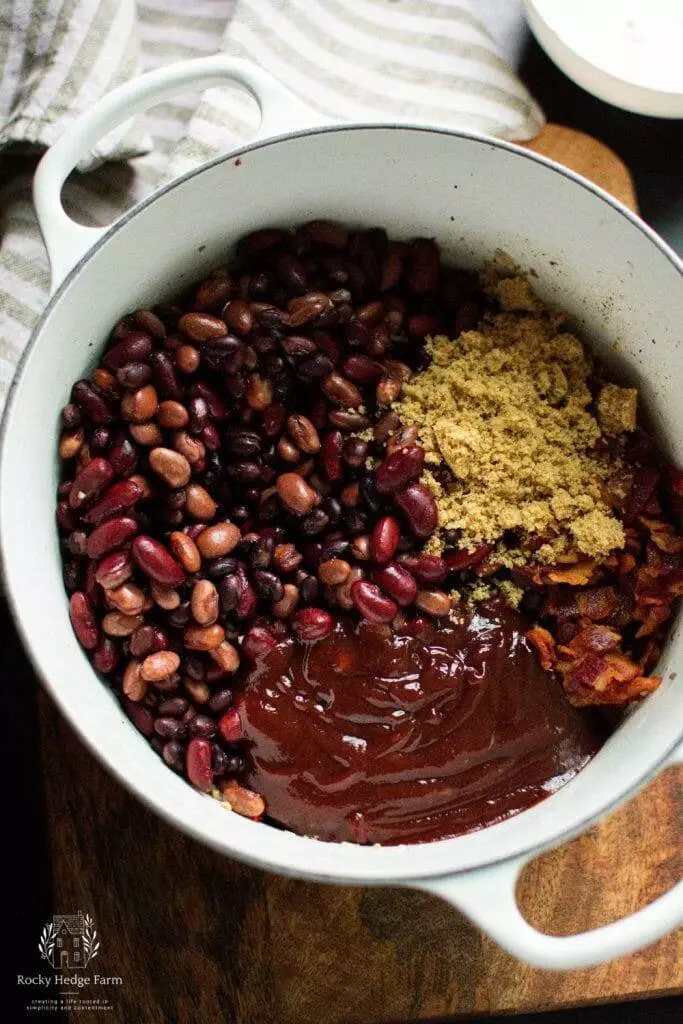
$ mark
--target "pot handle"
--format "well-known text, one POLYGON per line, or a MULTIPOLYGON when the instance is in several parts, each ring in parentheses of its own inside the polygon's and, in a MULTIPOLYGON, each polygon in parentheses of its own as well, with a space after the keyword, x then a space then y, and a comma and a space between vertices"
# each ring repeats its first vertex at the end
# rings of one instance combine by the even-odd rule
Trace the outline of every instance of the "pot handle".
POLYGON ((75 121, 41 159, 34 178, 33 197, 39 223, 48 252, 52 274, 51 291, 56 289, 74 265, 110 229, 79 225, 66 214, 61 202, 62 186, 82 156, 100 139, 126 120, 177 93, 192 88, 208 88, 223 85, 228 81, 240 83, 256 98, 261 111, 261 123, 253 141, 294 130, 321 126, 329 121, 309 108, 285 86, 262 68, 240 58, 218 55, 174 63, 139 76, 108 93, 75 121))
MULTIPOLYGON (((543 851, 537 849, 526 854, 491 866, 441 878, 413 883, 414 886, 438 896, 453 904, 476 925, 516 958, 538 967, 555 970, 566 970, 592 966, 641 949, 673 931, 683 923, 683 881, 642 909, 610 924, 575 935, 553 936, 542 933, 528 923, 519 910, 516 898, 516 885, 523 867, 543 851)), ((665 759, 664 768, 683 763, 683 742, 665 759)))

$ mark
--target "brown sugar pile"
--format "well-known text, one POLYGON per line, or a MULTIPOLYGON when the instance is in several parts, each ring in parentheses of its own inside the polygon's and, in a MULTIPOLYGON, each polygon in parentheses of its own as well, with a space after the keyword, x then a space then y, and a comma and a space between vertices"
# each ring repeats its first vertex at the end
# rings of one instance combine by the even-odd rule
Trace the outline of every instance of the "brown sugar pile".
MULTIPOLYGON (((531 292, 527 280, 517 277, 498 282, 494 292, 504 312, 487 315, 475 330, 462 333, 456 341, 440 336, 428 343, 432 364, 404 385, 402 397, 394 406, 404 423, 418 426, 428 465, 423 480, 436 496, 440 514, 440 528, 461 530, 461 546, 470 549, 483 542, 498 542, 510 529, 524 540, 534 539, 537 559, 551 562, 566 552, 578 552, 597 558, 624 546, 624 530, 606 502, 604 484, 616 467, 596 453, 594 445, 602 434, 634 429, 636 392, 610 384, 598 398, 596 415, 592 410, 592 395, 586 383, 593 364, 581 341, 562 327, 563 317, 544 308, 531 292), (442 472, 444 462, 452 475, 442 472)), ((444 545, 439 537, 431 541, 432 551, 444 545)))

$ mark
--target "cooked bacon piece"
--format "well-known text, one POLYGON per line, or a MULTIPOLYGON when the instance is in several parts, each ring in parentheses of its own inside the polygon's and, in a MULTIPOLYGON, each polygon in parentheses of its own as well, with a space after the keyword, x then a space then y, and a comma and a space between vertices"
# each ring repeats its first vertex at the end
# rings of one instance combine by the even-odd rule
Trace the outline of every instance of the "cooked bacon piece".
POLYGON ((634 618, 643 622, 636 634, 636 638, 640 638, 652 635, 666 622, 671 613, 671 606, 668 604, 661 604, 657 605, 650 605, 642 609, 637 609, 634 618))
POLYGON ((558 666, 563 675, 563 682, 569 701, 575 706, 624 704, 657 687, 661 681, 661 677, 641 677, 639 666, 621 654, 613 652, 601 655, 591 652, 578 662, 568 665, 566 669, 558 666))
POLYGON ((589 651, 599 654, 603 654, 617 649, 622 639, 622 635, 608 626, 591 623, 586 623, 580 630, 569 644, 562 648, 563 653, 568 653, 570 657, 576 658, 589 651))
POLYGON ((621 511, 625 522, 630 522, 642 513, 654 492, 659 480, 659 472, 655 469, 639 466, 634 468, 629 489, 621 505, 621 511))
POLYGON ((547 571, 547 580, 552 583, 566 583, 575 586, 581 586, 589 583, 594 573, 596 567, 596 563, 594 559, 587 559, 570 566, 564 567, 560 567, 556 566, 547 571))
POLYGON ((683 552, 683 536, 677 533, 673 525, 662 520, 651 519, 641 516, 638 521, 648 530, 652 541, 656 547, 668 554, 678 554, 683 552))
POLYGON ((549 631, 540 626, 536 625, 526 632, 526 636, 529 641, 537 652, 542 668, 546 671, 551 671, 555 663, 555 641, 549 631))
POLYGON ((608 619, 616 609, 617 603, 617 592, 613 587, 606 586, 587 589, 576 594, 576 601, 580 614, 596 622, 608 619))

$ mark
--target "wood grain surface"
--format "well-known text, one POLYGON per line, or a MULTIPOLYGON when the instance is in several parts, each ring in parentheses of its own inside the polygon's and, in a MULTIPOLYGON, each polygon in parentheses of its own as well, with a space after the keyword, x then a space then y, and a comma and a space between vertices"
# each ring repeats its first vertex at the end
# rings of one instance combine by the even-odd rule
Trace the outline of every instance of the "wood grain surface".
MULTIPOLYGON (((40 716, 56 912, 70 913, 80 908, 94 916, 102 942, 98 972, 123 978, 122 987, 107 990, 113 1009, 103 1017, 118 1024, 343 1024, 420 1020, 476 1013, 485 1016, 683 991, 683 948, 680 932, 640 953, 593 969, 562 973, 547 973, 514 961, 451 907, 427 895, 400 890, 330 887, 272 876, 221 857, 175 831, 150 813, 109 777, 75 737, 44 694, 40 696, 40 716)), ((578 839, 538 859, 525 870, 519 886, 520 903, 530 922, 552 934, 569 934, 606 923, 643 906, 672 886, 681 874, 682 773, 670 770, 614 815, 578 839)), ((588 176, 633 207, 633 188, 627 170, 611 151, 583 134, 550 125, 531 146, 588 176)), ((102 1021, 103 1014, 78 1012, 72 1018, 86 1024, 102 1021)))

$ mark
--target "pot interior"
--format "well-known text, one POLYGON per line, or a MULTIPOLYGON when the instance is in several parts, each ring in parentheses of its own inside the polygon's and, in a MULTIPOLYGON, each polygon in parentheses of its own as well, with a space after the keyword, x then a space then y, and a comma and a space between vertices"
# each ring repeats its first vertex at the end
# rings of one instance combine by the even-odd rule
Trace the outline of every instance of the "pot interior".
POLYGON ((641 389, 661 442, 671 458, 683 464, 683 432, 680 419, 683 301, 680 266, 661 241, 598 191, 579 184, 571 175, 514 147, 476 138, 425 129, 344 127, 262 143, 187 176, 125 218, 74 271, 51 302, 18 375, 7 413, 0 469, 0 519, 4 569, 14 611, 37 669, 67 717, 105 764, 140 797, 175 824, 225 852, 284 872, 349 881, 412 878, 451 872, 510 856, 574 831, 620 799, 653 771, 680 736, 683 662, 678 624, 673 630, 658 671, 666 676, 661 688, 631 712, 585 771, 551 797, 515 818, 459 838, 415 847, 367 848, 316 842, 237 817, 197 792, 170 771, 133 728, 106 687, 100 683, 72 633, 67 613, 54 520, 57 421, 73 384, 94 363, 112 324, 126 311, 159 301, 227 259, 237 237, 269 224, 287 226, 316 217, 337 219, 349 224, 382 225, 395 237, 434 236, 454 264, 477 268, 501 248, 532 274, 539 295, 575 316, 577 328, 596 351, 641 389))

